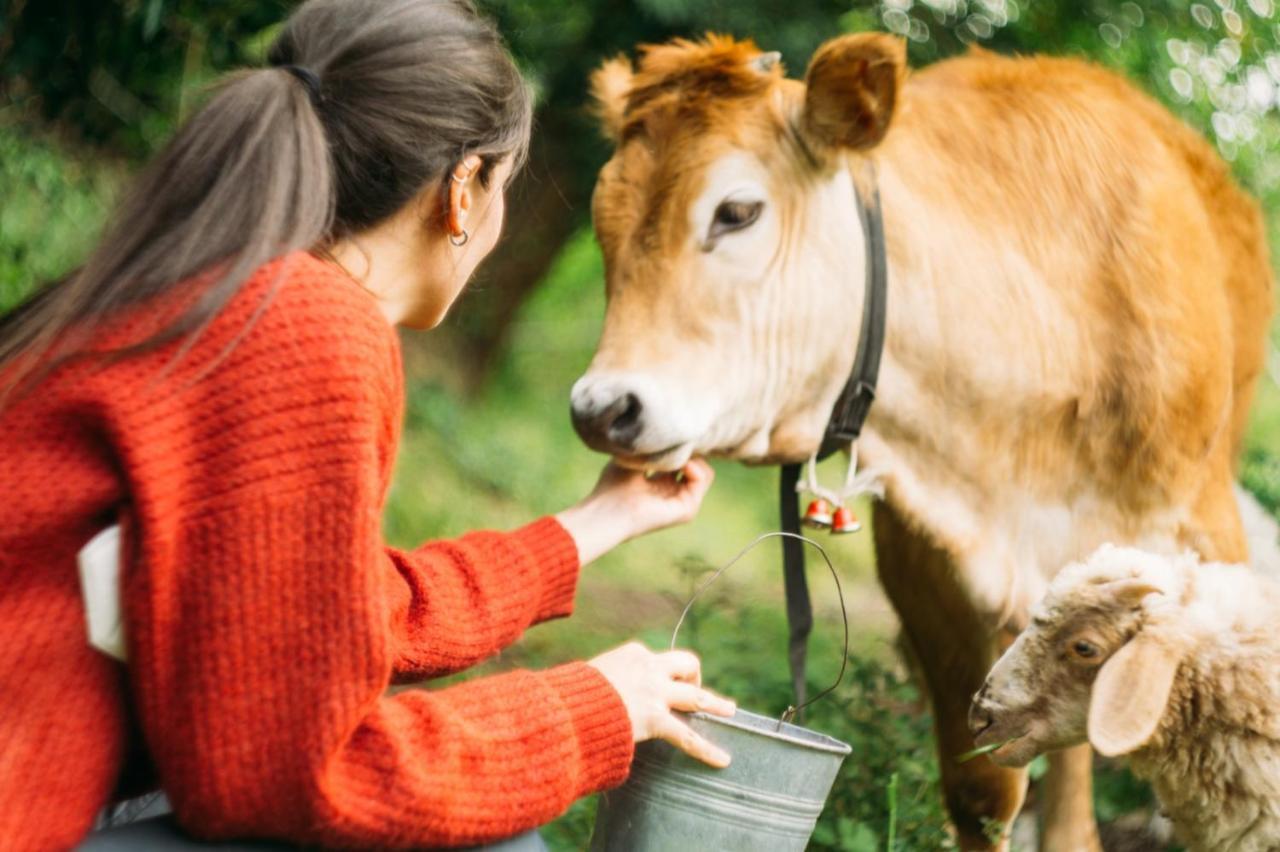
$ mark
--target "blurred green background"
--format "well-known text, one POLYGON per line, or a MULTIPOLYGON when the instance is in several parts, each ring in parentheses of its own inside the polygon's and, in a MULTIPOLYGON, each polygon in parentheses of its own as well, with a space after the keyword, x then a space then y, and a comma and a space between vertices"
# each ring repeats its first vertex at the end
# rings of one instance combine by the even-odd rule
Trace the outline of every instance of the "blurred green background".
MULTIPOLYGON (((530 166, 512 190, 509 234, 443 329, 405 338, 409 393, 406 432, 386 522, 388 538, 404 545, 481 526, 510 527, 573 503, 589 489, 603 460, 580 447, 568 423, 567 390, 589 361, 603 314, 601 260, 588 228, 588 201, 596 170, 608 155, 585 105, 586 75, 599 61, 642 43, 712 30, 754 37, 763 48, 779 50, 796 76, 817 44, 841 32, 880 29, 904 35, 917 67, 977 45, 999 51, 1082 55, 1126 74, 1211 139, 1266 210, 1274 238, 1280 199, 1280 19, 1271 0, 1113 2, 1109 0, 602 0, 484 0, 538 93, 538 129, 530 166)), ((0 311, 17 303, 41 283, 73 269, 84 256, 128 176, 199 103, 206 86, 228 67, 259 63, 275 29, 294 4, 277 0, 9 0, 0 7, 0 311)), ((816 834, 815 849, 884 850, 891 831, 902 851, 953 848, 945 829, 926 709, 895 654, 895 622, 876 585, 867 534, 829 541, 844 582, 854 636, 851 673, 835 697, 815 707, 807 722, 855 747, 816 834)), ((760 533, 776 528, 776 471, 720 464, 717 482, 697 523, 626 545, 585 571, 576 617, 536 629, 483 670, 522 665, 542 666, 595 654, 633 636, 664 645, 681 606, 699 580, 760 533)), ((789 701, 777 543, 764 544, 698 604, 682 639, 704 655, 708 682, 758 712, 779 713, 789 701)), ((1241 479, 1274 511, 1280 499, 1280 393, 1264 379, 1241 479)), ((1124 829, 1145 822, 1151 795, 1124 772, 1100 766, 1097 801, 1114 849, 1124 829)), ((812 573, 819 612, 810 673, 816 690, 839 668, 839 608, 828 578, 812 573)), ((583 848, 594 804, 583 801, 547 831, 554 849, 583 848)))

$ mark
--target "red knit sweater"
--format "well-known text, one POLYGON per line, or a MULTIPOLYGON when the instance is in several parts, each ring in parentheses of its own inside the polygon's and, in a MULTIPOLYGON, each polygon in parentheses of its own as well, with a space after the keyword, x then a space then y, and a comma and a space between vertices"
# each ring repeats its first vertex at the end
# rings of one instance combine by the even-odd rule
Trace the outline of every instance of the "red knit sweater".
MULTIPOLYGON (((78 842, 116 789, 126 763, 147 755, 183 826, 206 837, 269 837, 350 848, 458 845, 505 837, 555 818, 572 800, 622 781, 632 754, 630 725, 619 696, 597 671, 583 664, 505 674, 438 690, 410 689, 388 696, 388 685, 463 670, 513 641, 530 624, 570 613, 578 569, 575 543, 552 518, 509 533, 481 532, 403 552, 384 546, 379 522, 400 432, 402 386, 397 339, 369 294, 334 267, 300 252, 264 266, 176 364, 177 345, 105 367, 81 362, 61 368, 0 414, 0 823, 0 849, 64 849, 78 842), (124 519, 128 552, 122 580, 129 662, 125 667, 89 647, 75 559, 80 547, 118 516, 124 519)), ((153 306, 131 312, 99 333, 104 344, 136 339, 164 315, 153 306)))

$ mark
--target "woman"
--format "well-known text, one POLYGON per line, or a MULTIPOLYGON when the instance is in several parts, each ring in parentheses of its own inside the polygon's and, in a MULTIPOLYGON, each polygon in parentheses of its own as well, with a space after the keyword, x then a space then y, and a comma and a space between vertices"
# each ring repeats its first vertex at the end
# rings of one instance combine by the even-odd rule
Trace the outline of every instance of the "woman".
POLYGON ((159 783, 186 829, 204 837, 264 837, 343 847, 464 845, 510 836, 555 818, 572 800, 622 781, 636 741, 658 736, 717 766, 728 758, 675 719, 672 709, 733 713, 732 704, 700 688, 697 658, 627 645, 588 662, 484 678, 446 689, 386 692, 388 685, 458 671, 496 652, 535 622, 569 614, 579 566, 633 536, 693 517, 712 478, 706 463, 691 463, 682 479, 652 480, 610 467, 584 502, 511 533, 480 532, 404 553, 384 546, 378 528, 401 423, 402 384, 394 325, 436 326, 500 234, 504 186, 523 156, 530 128, 529 94, 496 34, 463 0, 311 0, 286 23, 266 68, 232 76, 144 174, 85 267, 0 323, 0 621, 9 640, 0 647, 0 842, 5 849, 67 848, 84 836, 100 808, 122 795, 159 783), (118 521, 125 530, 121 589, 129 664, 122 666, 87 645, 76 555, 93 534, 118 521))

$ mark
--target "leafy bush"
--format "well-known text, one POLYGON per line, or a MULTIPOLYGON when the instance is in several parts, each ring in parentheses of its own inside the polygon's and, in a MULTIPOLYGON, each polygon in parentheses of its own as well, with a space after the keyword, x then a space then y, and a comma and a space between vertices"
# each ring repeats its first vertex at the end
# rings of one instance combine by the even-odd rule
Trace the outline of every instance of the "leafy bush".
POLYGON ((854 749, 841 770, 815 834, 812 848, 861 852, 898 849, 919 850, 940 850, 956 848, 948 832, 941 796, 939 770, 933 747, 930 716, 920 711, 921 700, 916 687, 905 679, 900 671, 873 658, 853 658, 847 681, 826 705, 818 704, 805 724, 848 742, 854 749))
POLYGON ((223 69, 253 61, 261 42, 252 37, 281 20, 294 3, 283 0, 222 0, 216 3, 191 0, 17 0, 0 9, 0 97, 20 105, 24 110, 66 123, 87 139, 136 156, 155 150, 170 134, 192 88, 206 80, 211 69, 223 69))
POLYGON ((4 201, 0 205, 0 313, 15 305, 41 283, 63 275, 81 262, 104 218, 123 170, 110 163, 59 144, 53 137, 0 123, 0 187, 4 188, 4 201))
POLYGON ((1280 513, 1280 459, 1255 445, 1248 449, 1242 461, 1240 479, 1245 488, 1252 492, 1263 506, 1274 514, 1280 513))

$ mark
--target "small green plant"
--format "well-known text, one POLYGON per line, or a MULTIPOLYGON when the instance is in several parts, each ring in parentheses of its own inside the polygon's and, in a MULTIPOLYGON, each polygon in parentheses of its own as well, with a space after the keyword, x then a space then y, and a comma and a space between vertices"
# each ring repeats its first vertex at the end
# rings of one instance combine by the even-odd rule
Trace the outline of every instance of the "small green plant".
POLYGON ((956 763, 965 763, 984 755, 992 753, 1017 738, 1010 738, 1005 740, 978 747, 964 753, 955 758, 956 763))
POLYGON ((886 844, 886 852, 893 852, 896 848, 897 797, 898 793, 898 775, 896 771, 891 777, 888 787, 888 804, 889 808, 888 837, 886 844))
POLYGON ((987 818, 982 818, 981 823, 983 836, 990 844, 998 844, 1006 835, 1008 826, 1003 821, 987 818))

